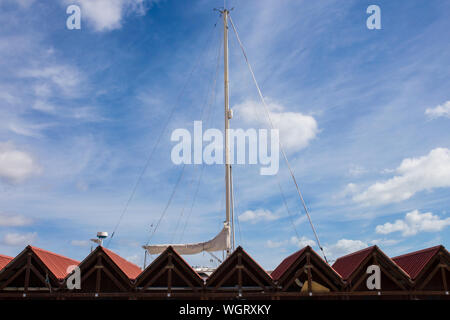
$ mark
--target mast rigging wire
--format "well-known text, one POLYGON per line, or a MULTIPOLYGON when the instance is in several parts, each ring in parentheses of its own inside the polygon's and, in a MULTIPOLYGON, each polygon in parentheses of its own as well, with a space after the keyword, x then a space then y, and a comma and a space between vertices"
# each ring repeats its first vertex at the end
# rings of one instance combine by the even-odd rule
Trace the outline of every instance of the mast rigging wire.
MULTIPOLYGON (((324 252, 323 247, 321 246, 319 238, 313 224, 308 210, 302 194, 299 187, 292 169, 288 160, 286 154, 280 140, 279 144, 281 152, 286 163, 302 203, 304 209, 317 242, 318 246, 322 253, 326 262, 328 263, 327 259, 324 252)), ((264 107, 270 125, 273 130, 274 126, 263 95, 257 81, 252 68, 250 64, 244 48, 239 36, 237 30, 233 21, 230 14, 229 18, 233 29, 241 49, 257 90, 260 98, 264 107)))
POLYGON ((200 64, 201 58, 207 46, 212 38, 213 32, 216 27, 218 19, 217 19, 207 38, 207 40, 204 45, 203 50, 201 50, 194 65, 189 74, 186 81, 176 99, 175 103, 172 107, 170 111, 169 116, 158 136, 156 142, 153 147, 147 160, 139 175, 137 180, 127 201, 117 223, 114 228, 110 238, 105 246, 108 247, 114 237, 121 222, 136 192, 137 188, 141 181, 143 176, 144 175, 157 148, 158 147, 163 135, 167 128, 173 116, 175 110, 178 105, 181 98, 194 72, 200 64))
MULTIPOLYGON (((205 102, 203 106, 200 118, 205 121, 208 125, 210 121, 211 109, 212 105, 215 100, 215 90, 218 76, 218 72, 220 63, 221 47, 221 43, 219 40, 217 59, 216 66, 214 70, 210 85, 207 91, 205 102)), ((174 230, 170 243, 174 243, 175 237, 181 220, 182 220, 189 198, 189 191, 186 196, 185 200, 174 230)), ((194 185, 195 179, 192 179, 190 184, 187 190, 191 190, 192 186, 194 185)), ((203 173, 204 165, 202 163, 201 172, 199 178, 199 182, 203 173)), ((194 172, 196 171, 194 165, 194 172)), ((195 201, 195 194, 194 196, 194 203, 195 201)), ((192 211, 192 207, 191 209, 190 213, 192 211)))

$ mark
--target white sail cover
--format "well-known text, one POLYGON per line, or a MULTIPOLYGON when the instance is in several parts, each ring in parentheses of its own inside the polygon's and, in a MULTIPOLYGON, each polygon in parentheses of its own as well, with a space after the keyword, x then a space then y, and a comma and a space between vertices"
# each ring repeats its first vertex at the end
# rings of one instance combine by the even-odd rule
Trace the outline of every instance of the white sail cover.
POLYGON ((147 250, 149 254, 159 254, 163 252, 167 247, 172 246, 174 250, 178 253, 182 255, 190 255, 200 253, 204 251, 211 252, 226 250, 230 247, 230 226, 226 223, 223 228, 218 235, 211 240, 205 242, 189 244, 167 244, 153 245, 143 246, 143 248, 147 250))

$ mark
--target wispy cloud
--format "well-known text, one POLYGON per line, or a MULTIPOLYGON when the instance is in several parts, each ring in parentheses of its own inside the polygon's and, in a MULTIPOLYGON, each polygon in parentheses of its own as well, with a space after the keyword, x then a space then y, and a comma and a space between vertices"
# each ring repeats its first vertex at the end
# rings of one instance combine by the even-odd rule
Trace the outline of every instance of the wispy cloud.
POLYGON ((76 68, 70 65, 55 64, 37 68, 26 68, 19 71, 17 75, 21 78, 34 80, 34 90, 37 96, 48 96, 52 94, 60 97, 61 96, 76 97, 80 95, 81 91, 81 85, 85 79, 82 73, 76 68))
POLYGON ((1 241, 1 243, 2 243, 8 246, 13 246, 18 247, 27 245, 31 244, 35 241, 37 237, 37 232, 32 232, 34 233, 8 233, 4 235, 1 241))
POLYGON ((266 209, 258 209, 256 210, 248 210, 243 213, 239 215, 238 219, 243 222, 248 222, 255 223, 263 221, 273 221, 279 219, 279 216, 266 209))
POLYGON ((17 227, 26 226, 32 224, 33 220, 27 217, 21 215, 17 215, 0 213, 0 226, 3 227, 17 227))

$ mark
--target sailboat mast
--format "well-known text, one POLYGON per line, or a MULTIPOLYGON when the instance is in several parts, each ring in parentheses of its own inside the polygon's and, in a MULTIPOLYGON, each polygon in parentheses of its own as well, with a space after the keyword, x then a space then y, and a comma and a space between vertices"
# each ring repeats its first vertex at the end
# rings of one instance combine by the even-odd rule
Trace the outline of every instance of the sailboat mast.
POLYGON ((229 69, 228 62, 228 17, 229 11, 225 7, 222 13, 223 17, 224 29, 224 96, 225 118, 225 178, 226 200, 226 224, 229 228, 228 229, 229 231, 227 237, 227 256, 230 255, 231 247, 230 245, 231 241, 231 230, 230 226, 231 206, 231 166, 229 156, 229 135, 228 137, 229 122, 231 115, 229 107, 229 82, 228 73, 229 69))

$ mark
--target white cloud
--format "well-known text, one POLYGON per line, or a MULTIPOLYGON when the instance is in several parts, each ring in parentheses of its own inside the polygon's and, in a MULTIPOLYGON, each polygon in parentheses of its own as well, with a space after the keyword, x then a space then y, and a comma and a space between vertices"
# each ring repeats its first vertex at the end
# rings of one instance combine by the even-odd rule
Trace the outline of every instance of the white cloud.
POLYGON ((238 217, 239 220, 244 222, 248 221, 252 223, 256 223, 262 221, 273 221, 279 219, 279 216, 276 215, 269 210, 262 209, 259 209, 255 210, 248 210, 246 211, 238 217))
POLYGON ((95 28, 95 31, 107 31, 121 28, 124 16, 130 14, 144 15, 149 8, 157 1, 155 0, 65 0, 66 4, 76 4, 80 5, 82 19, 86 18, 91 25, 95 28))
POLYGON ((16 233, 9 233, 5 234, 2 240, 2 243, 9 246, 25 246, 33 243, 37 236, 37 232, 32 232, 34 233, 26 233, 22 234, 16 233))
POLYGON ((339 191, 339 192, 334 195, 334 198, 344 198, 348 196, 353 195, 358 192, 359 188, 356 184, 352 183, 350 183, 346 185, 344 189, 339 191))
POLYGON ((359 176, 367 172, 367 171, 364 167, 356 165, 351 165, 349 169, 349 174, 354 177, 359 176))
POLYGON ((267 240, 266 243, 266 247, 271 248, 278 248, 283 246, 287 244, 287 241, 277 241, 267 240))
POLYGON ((358 240, 344 239, 340 239, 334 244, 329 246, 325 246, 324 249, 325 253, 328 258, 335 259, 339 257, 365 248, 368 247, 368 244, 362 241, 358 240))
POLYGON ((0 141, 0 179, 3 179, 11 183, 18 183, 22 182, 31 176, 40 173, 41 169, 31 155, 23 151, 16 150, 14 146, 10 142, 2 143, 0 141))
POLYGON ((404 220, 397 220, 393 223, 386 223, 382 225, 378 225, 376 228, 376 232, 379 234, 387 234, 395 232, 401 232, 403 236, 411 236, 416 234, 420 232, 437 232, 442 230, 446 227, 450 225, 450 218, 442 219, 438 216, 434 215, 430 212, 424 213, 420 213, 417 209, 406 214, 404 220))
MULTIPOLYGON (((274 127, 279 129, 280 137, 280 142, 287 152, 295 152, 307 147, 311 140, 315 138, 319 131, 317 122, 314 117, 297 112, 290 112, 284 111, 284 107, 278 104, 269 101, 268 105, 270 117, 272 119, 274 127)), ((266 127, 270 127, 265 115, 264 108, 261 104, 253 101, 245 101, 244 103, 238 104, 233 108, 240 117, 247 123, 258 123, 258 124, 266 127)))
POLYGON ((88 247, 90 243, 88 240, 72 240, 71 243, 71 245, 75 246, 84 247, 88 247))
POLYGON ((448 101, 447 101, 441 105, 439 105, 434 108, 427 108, 425 112, 426 115, 433 119, 435 118, 442 117, 446 117, 450 118, 450 100, 448 101))
POLYGON ((435 148, 428 155, 417 158, 408 158, 403 160, 399 167, 395 170, 398 175, 388 180, 382 182, 378 182, 368 187, 364 192, 357 194, 353 197, 353 201, 364 203, 368 205, 376 205, 402 201, 410 198, 416 193, 425 190, 430 190, 441 187, 450 187, 450 150, 445 148, 435 148))
POLYGON ((311 247, 315 246, 315 241, 312 240, 304 236, 303 236, 300 238, 293 236, 292 238, 291 236, 290 242, 300 248, 303 248, 307 246, 311 246, 311 247))
POLYGON ((20 215, 0 214, 0 227, 14 227, 30 225, 32 223, 32 219, 20 215))

